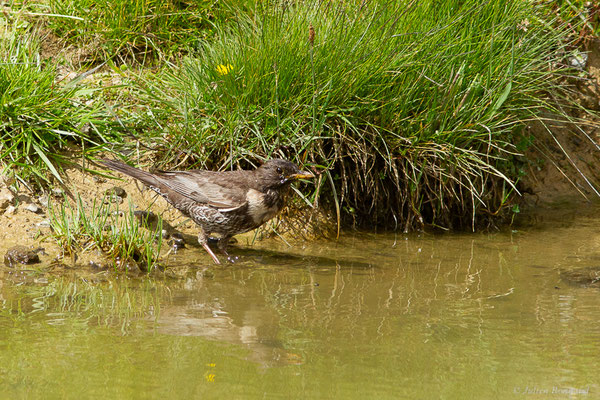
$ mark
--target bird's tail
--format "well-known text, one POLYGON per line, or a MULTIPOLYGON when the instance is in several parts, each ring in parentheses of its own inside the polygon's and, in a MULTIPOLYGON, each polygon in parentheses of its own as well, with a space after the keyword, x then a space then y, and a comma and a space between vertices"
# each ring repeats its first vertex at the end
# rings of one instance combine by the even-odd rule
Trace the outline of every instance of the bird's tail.
POLYGON ((128 165, 120 161, 115 160, 103 159, 101 163, 109 168, 125 174, 137 179, 148 186, 155 187, 160 186, 161 182, 152 174, 146 171, 135 168, 128 165))

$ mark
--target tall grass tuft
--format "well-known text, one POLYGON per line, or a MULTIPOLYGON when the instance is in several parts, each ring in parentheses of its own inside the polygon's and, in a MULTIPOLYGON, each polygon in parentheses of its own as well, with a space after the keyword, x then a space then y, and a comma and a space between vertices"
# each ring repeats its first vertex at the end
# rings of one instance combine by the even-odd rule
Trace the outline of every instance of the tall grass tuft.
POLYGON ((157 79, 144 81, 146 97, 154 102, 153 115, 163 122, 161 136, 153 135, 152 140, 162 140, 165 163, 222 166, 268 157, 282 156, 312 163, 325 172, 315 193, 340 207, 346 220, 409 229, 429 224, 444 227, 470 227, 507 209, 520 176, 518 151, 532 140, 523 129, 527 122, 538 117, 543 110, 554 110, 549 93, 556 96, 568 72, 564 64, 569 44, 567 27, 554 18, 545 6, 522 0, 476 1, 451 0, 445 1, 423 1, 285 2, 260 6, 251 14, 240 13, 237 24, 221 28, 215 40, 204 42, 200 51, 157 79))
POLYGON ((19 23, 16 21, 4 27, 0 40, 0 172, 13 171, 25 185, 31 179, 40 184, 49 183, 49 175, 60 181, 59 165, 68 161, 64 155, 64 149, 76 145, 82 150, 99 144, 105 141, 103 135, 110 124, 108 113, 98 108, 90 98, 94 90, 73 85, 61 85, 56 82, 56 66, 42 59, 40 55, 39 40, 34 31, 18 29, 19 23))
POLYGON ((97 249, 102 250, 117 267, 117 261, 126 266, 132 261, 144 271, 150 271, 157 265, 162 244, 162 222, 160 218, 155 231, 151 230, 141 229, 132 207, 122 213, 115 204, 103 199, 99 202, 94 201, 91 207, 86 207, 78 195, 76 204, 72 205, 65 200, 61 205, 49 204, 49 217, 53 236, 61 248, 68 254, 72 254, 97 249))

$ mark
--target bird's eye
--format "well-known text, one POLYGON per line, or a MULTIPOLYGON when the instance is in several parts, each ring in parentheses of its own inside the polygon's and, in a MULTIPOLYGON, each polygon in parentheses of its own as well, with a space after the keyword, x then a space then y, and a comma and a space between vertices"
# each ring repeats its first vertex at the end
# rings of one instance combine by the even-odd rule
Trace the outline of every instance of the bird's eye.
POLYGON ((281 174, 282 173, 282 169, 279 167, 278 166, 276 170, 278 174, 281 174))

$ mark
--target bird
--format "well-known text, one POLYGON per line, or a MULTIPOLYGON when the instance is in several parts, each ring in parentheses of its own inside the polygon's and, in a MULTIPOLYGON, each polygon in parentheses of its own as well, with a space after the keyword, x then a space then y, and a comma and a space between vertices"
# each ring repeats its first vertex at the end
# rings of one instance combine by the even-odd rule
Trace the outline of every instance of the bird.
POLYGON ((297 180, 314 178, 314 174, 300 169, 295 163, 284 159, 272 159, 253 170, 212 171, 208 170, 187 170, 150 172, 133 167, 121 161, 112 159, 101 159, 100 163, 111 169, 132 177, 138 180, 161 196, 184 215, 190 218, 199 226, 198 241, 217 265, 221 262, 208 245, 209 234, 220 234, 218 248, 231 261, 227 249, 228 243, 233 236, 257 228, 276 216, 284 206, 291 183, 297 180))

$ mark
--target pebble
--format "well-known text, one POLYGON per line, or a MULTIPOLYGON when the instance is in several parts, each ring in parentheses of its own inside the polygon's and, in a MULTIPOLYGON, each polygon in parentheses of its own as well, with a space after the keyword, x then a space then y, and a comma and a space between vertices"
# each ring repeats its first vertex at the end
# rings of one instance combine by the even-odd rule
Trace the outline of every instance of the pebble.
POLYGON ((113 203, 115 203, 122 204, 124 200, 123 199, 122 197, 114 195, 111 195, 107 197, 108 202, 113 203))
POLYGON ((44 194, 38 198, 38 201, 42 207, 48 208, 49 203, 49 199, 48 195, 44 194))
POLYGON ((14 214, 16 210, 16 208, 15 206, 11 204, 12 205, 10 205, 5 209, 5 213, 8 214, 14 214))
POLYGON ((154 227, 157 223, 158 219, 156 214, 150 211, 135 210, 134 213, 135 218, 137 219, 140 225, 140 226, 149 227, 154 227))
POLYGON ((0 198, 0 211, 6 210, 10 205, 11 203, 8 199, 0 198))
POLYGON ((170 237, 171 237, 171 246, 176 250, 183 248, 185 248, 185 242, 184 238, 182 234, 178 232, 174 232, 170 237))
POLYGON ((36 214, 40 214, 43 213, 43 210, 38 206, 32 203, 28 203, 23 205, 23 208, 26 210, 36 214))
POLYGON ((574 55, 569 58, 569 64, 573 67, 577 69, 584 70, 586 66, 588 59, 588 55, 589 54, 585 53, 576 52, 574 55))
POLYGON ((105 194, 110 196, 111 195, 117 196, 123 198, 127 197, 127 193, 126 192, 123 188, 116 186, 113 187, 105 191, 105 194))
POLYGON ((1 188, 3 189, 0 189, 0 211, 5 210, 12 204, 14 200, 14 196, 11 191, 5 188, 1 188))
POLYGON ((127 195, 126 191, 120 187, 116 186, 113 187, 109 189, 108 189, 104 192, 105 198, 105 203, 115 203, 122 204, 124 200, 123 199, 128 196, 127 195))
POLYGON ((4 264, 8 267, 12 267, 17 264, 28 264, 39 263, 40 261, 37 251, 44 251, 41 249, 33 250, 25 246, 21 245, 17 245, 8 249, 8 250, 4 257, 4 264))

